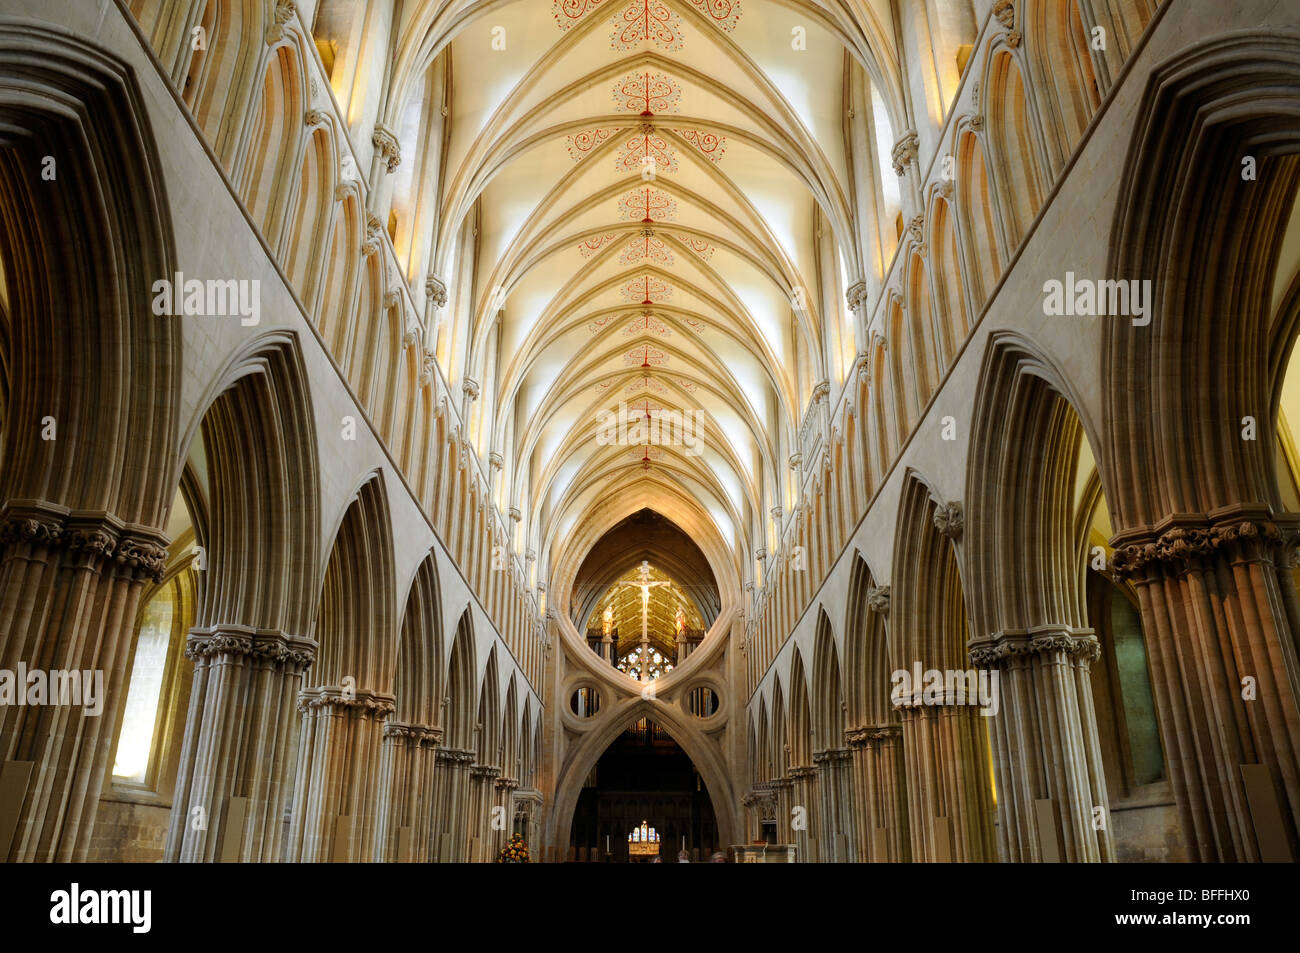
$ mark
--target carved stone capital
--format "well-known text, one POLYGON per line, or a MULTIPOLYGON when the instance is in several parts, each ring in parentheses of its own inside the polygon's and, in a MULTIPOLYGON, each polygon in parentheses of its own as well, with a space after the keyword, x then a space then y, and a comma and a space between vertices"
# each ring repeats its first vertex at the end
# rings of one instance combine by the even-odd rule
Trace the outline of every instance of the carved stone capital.
POLYGON ((265 40, 268 45, 273 45, 283 39, 285 27, 296 12, 295 4, 289 0, 278 0, 274 12, 272 21, 265 34, 265 40))
POLYGON ((850 284, 846 292, 846 297, 848 306, 852 312, 858 312, 863 306, 868 293, 867 285, 864 280, 858 280, 850 284))
POLYGON ((476 400, 480 395, 481 391, 479 383, 473 379, 469 378, 465 378, 462 384, 462 392, 471 400, 476 400))
POLYGON ((384 159, 386 171, 391 174, 396 170, 401 161, 400 144, 395 134, 390 130, 381 124, 376 124, 372 134, 372 143, 384 159))
POLYGON ((383 730, 383 737, 411 747, 421 747, 432 748, 440 745, 442 738, 442 729, 428 725, 399 723, 390 721, 385 723, 383 730))
POLYGON ((436 752, 436 765, 467 769, 476 761, 476 754, 473 750, 455 748, 439 747, 436 752))
POLYGON ((239 626, 219 626, 205 629, 194 628, 187 634, 185 657, 193 661, 211 664, 257 664, 283 668, 286 674, 300 674, 313 663, 317 648, 316 643, 309 639, 293 636, 278 630, 270 630, 239 626))
POLYGON ((446 284, 440 279, 430 275, 426 280, 425 287, 426 296, 432 300, 435 306, 440 308, 446 306, 448 298, 446 284))
POLYGON ((962 504, 956 501, 952 501, 936 507, 933 517, 933 524, 939 533, 954 542, 960 540, 964 527, 964 517, 962 504))
POLYGON ((901 738, 902 730, 900 725, 867 725, 846 729, 844 735, 846 743, 850 749, 860 749, 878 743, 901 738))
POLYGON ((995 668, 1008 659, 1025 658, 1036 655, 1048 656, 1060 652, 1071 658, 1091 664, 1100 657, 1100 646, 1093 630, 1060 627, 1020 631, 1007 631, 994 633, 985 638, 970 640, 969 653, 973 665, 978 668, 995 668))
POLYGON ((888 585, 870 587, 866 595, 869 609, 881 615, 887 615, 890 609, 891 589, 888 585))
POLYGON ((1263 511, 1241 508, 1238 512, 1223 514, 1213 518, 1206 516, 1180 517, 1149 530, 1125 533, 1116 538, 1110 564, 1116 578, 1139 578, 1165 571, 1178 575, 1184 574, 1209 558, 1233 558, 1251 561, 1273 561, 1281 554, 1289 557, 1287 547, 1294 539, 1294 530, 1285 531, 1263 511))
POLYGON ((912 241, 919 244, 923 242, 924 236, 924 215, 918 214, 907 223, 907 232, 912 241))
POLYGON ((900 177, 905 174, 906 168, 919 156, 919 136, 915 130, 906 130, 894 145, 891 152, 894 172, 900 177))
POLYGON ((329 119, 329 114, 322 109, 313 108, 306 111, 304 118, 305 125, 309 127, 313 127, 325 124, 329 119))
POLYGON ((381 235, 383 231, 382 221, 372 213, 367 214, 366 235, 361 247, 363 257, 368 257, 378 252, 382 244, 381 235))
POLYGON ((337 686, 327 686, 303 690, 299 693, 298 708, 299 713, 329 710, 354 713, 361 716, 383 720, 395 712, 395 699, 393 695, 365 690, 347 691, 337 686))

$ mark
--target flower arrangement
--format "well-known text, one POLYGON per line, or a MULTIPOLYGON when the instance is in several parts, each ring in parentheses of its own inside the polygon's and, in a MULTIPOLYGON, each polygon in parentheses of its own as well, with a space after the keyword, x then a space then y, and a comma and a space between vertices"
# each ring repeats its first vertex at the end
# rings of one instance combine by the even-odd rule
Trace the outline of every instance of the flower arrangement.
POLYGON ((497 863, 530 863, 530 857, 528 847, 519 833, 514 833, 507 844, 500 849, 497 859, 497 863))

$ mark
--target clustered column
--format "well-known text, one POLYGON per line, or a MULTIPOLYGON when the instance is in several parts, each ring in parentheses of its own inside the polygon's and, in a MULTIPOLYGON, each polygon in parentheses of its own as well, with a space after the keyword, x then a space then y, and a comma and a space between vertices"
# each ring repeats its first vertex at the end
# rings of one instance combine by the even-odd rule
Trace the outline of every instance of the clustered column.
POLYGON ((1101 760, 1091 688, 1090 664, 1100 657, 1100 647, 1092 631, 1061 628, 998 634, 971 643, 970 653, 974 666, 998 673, 998 713, 990 718, 997 785, 998 837, 1002 859, 1014 862, 1093 862, 1114 860, 1105 778, 1101 760))
POLYGON ((897 725, 876 725, 849 729, 845 733, 853 782, 853 814, 858 820, 856 831, 856 860, 874 862, 907 862, 911 857, 909 834, 904 761, 902 754, 902 728, 897 725))
POLYGON ((384 725, 378 799, 379 817, 375 845, 375 861, 426 863, 433 858, 433 816, 437 751, 443 734, 440 729, 427 725, 397 723, 390 721, 384 725))
POLYGON ((850 853, 856 836, 854 830, 856 818, 851 810, 853 806, 851 756, 848 748, 834 748, 814 752, 813 758, 818 774, 816 785, 821 794, 821 808, 819 814, 818 840, 821 860, 828 862, 844 862, 852 859, 850 853))
POLYGON ((271 862, 279 860, 288 790, 283 781, 289 774, 297 738, 295 710, 304 673, 315 657, 316 643, 283 633, 230 625, 190 631, 185 654, 195 665, 184 743, 164 860, 205 863, 213 861, 271 862))
POLYGON ((393 695, 363 690, 352 692, 332 686, 302 691, 299 707, 303 717, 295 791, 295 803, 289 835, 288 859, 307 862, 361 860, 372 856, 376 823, 377 770, 380 763, 383 724, 395 709, 393 695))
POLYGON ((440 862, 463 862, 466 858, 466 821, 464 808, 469 795, 469 770, 477 758, 473 750, 440 747, 436 749, 434 835, 434 860, 440 862))
MULTIPOLYGON (((145 580, 160 581, 167 556, 167 538, 155 530, 125 524, 110 514, 73 512, 57 505, 33 501, 9 501, 0 524, 0 646, 4 647, 1 668, 60 673, 60 684, 75 673, 82 689, 89 675, 92 693, 99 677, 102 714, 90 718, 66 699, 48 698, 42 703, 0 705, 0 757, 6 763, 28 763, 26 791, 8 859, 14 861, 78 861, 86 857, 103 781, 107 775, 132 628, 145 580)), ((30 695, 29 684, 18 689, 30 695)))
POLYGON ((1297 820, 1300 816, 1300 755, 1294 743, 1300 726, 1300 668, 1297 664, 1296 635, 1300 612, 1287 556, 1294 551, 1294 528, 1269 518, 1266 506, 1238 505, 1210 516, 1169 518, 1153 530, 1128 531, 1116 537, 1112 565, 1119 577, 1131 579, 1137 591, 1166 758, 1192 860, 1226 862, 1298 859, 1297 820))

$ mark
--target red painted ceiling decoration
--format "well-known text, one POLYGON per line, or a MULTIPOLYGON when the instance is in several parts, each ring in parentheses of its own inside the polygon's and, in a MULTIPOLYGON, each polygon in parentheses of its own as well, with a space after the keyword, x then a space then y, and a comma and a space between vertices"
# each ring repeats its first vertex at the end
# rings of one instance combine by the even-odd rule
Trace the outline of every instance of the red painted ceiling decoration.
POLYGON ((661 0, 631 0, 614 16, 611 44, 614 49, 625 51, 633 50, 645 43, 652 43, 662 51, 670 52, 682 49, 683 43, 680 16, 661 0))
POLYGON ((670 328, 648 311, 644 313, 624 327, 622 332, 624 336, 635 336, 643 334, 651 334, 663 337, 669 337, 672 333, 670 328))
POLYGON ((583 18, 587 13, 601 5, 604 0, 553 0, 553 14, 559 28, 567 30, 583 18))
POLYGON ((609 326, 611 322, 615 319, 616 315, 610 314, 597 318, 588 324, 588 330, 593 333, 598 332, 609 326))
POLYGON ((714 246, 702 239, 682 233, 676 233, 674 237, 703 260, 709 260, 713 255, 715 250, 714 246))
POLYGON ((661 114, 679 112, 682 91, 680 85, 661 72, 642 71, 627 75, 616 83, 613 90, 616 110, 633 113, 646 118, 661 114))
POLYGON ((574 162, 579 162, 593 151, 620 131, 617 127, 612 128, 599 127, 566 136, 566 146, 569 154, 574 162))
POLYGON ((682 129, 673 131, 688 143, 696 147, 698 151, 715 164, 721 161, 726 152, 726 140, 724 136, 697 129, 682 129))
POLYGON ((648 260, 664 266, 672 266, 675 262, 675 257, 661 238, 657 237, 651 229, 645 228, 641 235, 630 242, 618 260, 620 265, 634 265, 640 262, 648 260))
POLYGON ((632 349, 623 356, 623 363, 629 366, 639 366, 645 369, 666 364, 669 360, 669 356, 662 351, 647 344, 632 349))
POLYGON ((648 419, 651 414, 657 414, 661 412, 665 409, 663 405, 647 398, 628 406, 627 411, 627 417, 630 422, 639 417, 648 419))
POLYGON ((618 239, 617 233, 607 233, 590 238, 584 241, 578 246, 578 250, 582 257, 589 259, 602 249, 618 239))
POLYGON ((698 390, 698 385, 694 382, 686 378, 673 378, 674 382, 684 391, 689 394, 694 395, 698 390))
POLYGON ((625 394, 630 395, 646 391, 661 395, 667 393, 667 388, 657 379, 646 373, 630 382, 624 389, 625 394))
POLYGON ((664 452, 658 448, 647 444, 636 449, 626 451, 627 456, 642 462, 643 466, 648 468, 649 462, 663 459, 664 452))
MULTIPOLYGON (((625 27, 636 28, 637 43, 654 38, 646 33, 644 20, 648 19, 656 23, 674 25, 672 32, 680 44, 680 24, 676 16, 664 3, 653 0, 632 0, 613 17, 616 32, 625 27)), ((688 0, 688 2, 725 33, 735 31, 743 12, 740 0, 688 0)), ((603 6, 607 9, 617 5, 607 3, 603 0, 553 0, 553 16, 561 30, 567 30, 578 23, 591 12, 603 6)))
POLYGON ((648 224, 660 221, 672 221, 677 216, 677 205, 674 199, 659 190, 648 187, 644 187, 628 193, 620 199, 619 208, 621 219, 648 224))
POLYGON ((654 304, 656 299, 663 300, 671 297, 673 290, 664 280, 647 275, 633 280, 621 288, 621 293, 625 299, 647 306, 654 304))
POLYGON ((726 32, 732 32, 738 24, 742 14, 741 0, 688 0, 691 4, 703 13, 720 28, 726 32))
POLYGON ((701 333, 706 330, 708 326, 704 322, 694 318, 688 317, 683 317, 682 320, 685 325, 697 333, 701 333))
POLYGON ((657 174, 677 172, 679 167, 675 151, 668 141, 661 135, 656 132, 652 124, 644 123, 640 131, 624 142, 622 153, 616 161, 617 171, 646 174, 647 169, 652 176, 657 174))

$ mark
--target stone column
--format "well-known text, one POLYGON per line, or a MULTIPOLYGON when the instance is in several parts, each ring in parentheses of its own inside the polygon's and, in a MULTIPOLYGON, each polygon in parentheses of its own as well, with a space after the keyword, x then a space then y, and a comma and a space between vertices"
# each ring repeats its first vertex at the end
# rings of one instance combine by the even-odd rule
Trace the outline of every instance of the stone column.
POLYGON ((57 676, 68 697, 52 690, 41 700, 34 682, 15 687, 28 703, 0 705, 0 758, 5 762, 29 762, 31 766, 8 861, 83 861, 88 850, 101 789, 110 768, 117 715, 140 597, 146 580, 160 581, 167 556, 167 538, 154 529, 125 524, 110 514, 77 512, 43 501, 9 501, 0 517, 0 668, 12 671, 77 673, 78 698, 73 699, 68 675, 57 676), (87 716, 82 694, 88 681, 103 710, 98 716, 87 716))
POLYGON ((488 848, 492 841, 491 810, 495 802, 495 782, 501 775, 501 768, 485 764, 472 764, 470 770, 468 824, 469 862, 480 863, 485 861, 488 848))
MULTIPOLYGON (((791 786, 790 797, 790 809, 803 808, 803 827, 792 831, 793 841, 797 846, 797 861, 803 863, 818 862, 818 843, 815 835, 819 822, 818 813, 817 769, 809 764, 790 768, 788 775, 791 786)), ((795 816, 790 813, 792 824, 795 816)))
POLYGON ((930 862, 942 860, 945 853, 952 862, 982 862, 996 860, 986 729, 977 709, 959 703, 946 695, 934 704, 911 700, 895 705, 902 716, 912 860, 930 862))
POLYGON ((439 862, 459 863, 466 860, 465 817, 468 790, 469 770, 476 757, 473 751, 454 748, 437 748, 435 755, 435 807, 432 827, 434 859, 439 862))
POLYGON ((502 820, 500 825, 489 825, 491 835, 487 841, 484 853, 486 862, 495 862, 497 855, 509 838, 514 818, 513 809, 513 793, 519 786, 519 781, 513 777, 499 776, 493 783, 495 794, 493 809, 502 820))
POLYGON ((1300 822, 1300 752, 1295 741, 1300 731, 1300 667, 1297 663, 1296 627, 1300 622, 1289 566, 1294 549, 1294 528, 1269 518, 1267 507, 1241 504, 1208 516, 1170 517, 1154 528, 1123 532, 1114 541, 1113 567, 1118 577, 1131 579, 1137 591, 1166 760, 1192 861, 1221 862, 1298 859, 1297 827, 1300 822), (1266 839, 1259 836, 1260 829, 1272 831, 1266 839))
POLYGON ((989 723, 997 782, 998 842, 1002 859, 1013 862, 1067 861, 1092 862, 1115 860, 1108 820, 1108 800, 1094 712, 1089 668, 1101 653, 1093 631, 1062 626, 1022 632, 1000 632, 970 643, 973 665, 997 673, 998 710, 989 723))
POLYGON ((288 786, 297 734, 296 706, 303 674, 315 657, 316 643, 280 632, 229 625, 190 631, 185 654, 195 664, 181 759, 164 859, 173 862, 211 862, 215 861, 272 862, 281 859, 288 786))
POLYGON ((817 838, 819 845, 819 859, 824 862, 845 862, 851 859, 852 846, 854 842, 851 782, 849 767, 849 751, 845 748, 834 748, 814 752, 814 760, 818 773, 816 785, 821 797, 817 838))
POLYGON ((384 724, 378 799, 378 825, 376 833, 374 859, 378 862, 428 862, 431 858, 434 781, 437 748, 441 741, 441 730, 427 725, 404 724, 391 722, 384 724))
POLYGON ((298 708, 303 715, 287 859, 300 862, 359 861, 373 856, 379 766, 384 722, 394 711, 394 696, 367 690, 345 691, 334 685, 302 691, 298 708))
POLYGON ((768 782, 774 803, 774 817, 776 824, 776 831, 777 843, 784 844, 795 843, 791 823, 792 790, 793 784, 789 778, 777 778, 768 782))
POLYGON ((855 860, 881 863, 911 861, 911 854, 906 777, 903 753, 902 728, 898 725, 875 725, 850 729, 845 732, 855 790, 855 813, 859 819, 856 841, 858 854, 855 860))

